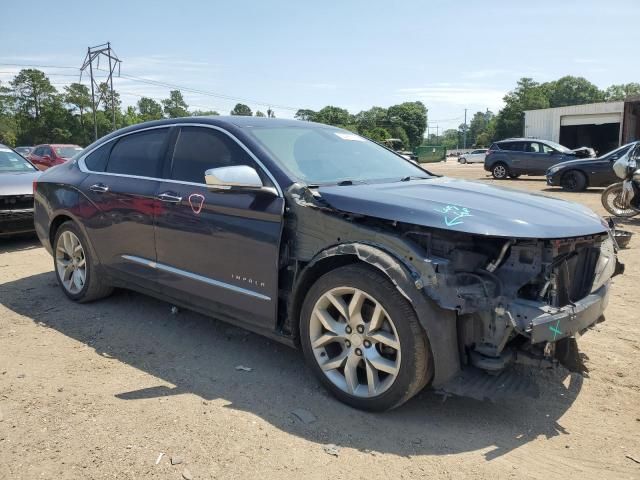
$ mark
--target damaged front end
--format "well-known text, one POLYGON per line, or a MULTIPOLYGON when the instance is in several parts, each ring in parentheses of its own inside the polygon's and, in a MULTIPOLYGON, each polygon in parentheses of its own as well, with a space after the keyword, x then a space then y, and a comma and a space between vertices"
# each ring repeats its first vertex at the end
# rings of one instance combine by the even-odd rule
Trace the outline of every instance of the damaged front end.
POLYGON ((607 233, 576 238, 547 240, 471 238, 464 243, 443 241, 440 254, 449 261, 439 267, 440 277, 448 288, 428 287, 430 295, 444 294, 439 303, 458 312, 459 341, 464 363, 491 373, 500 372, 510 365, 517 363, 549 368, 559 362, 572 371, 580 371, 582 367, 574 341, 587 330, 604 319, 603 312, 607 305, 610 278, 620 271, 611 237, 607 233), (489 252, 493 244, 494 254, 480 252, 489 252))
MULTIPOLYGON (((487 383, 486 378, 498 378, 500 384, 519 385, 519 379, 505 378, 517 363, 545 369, 561 363, 574 372, 582 369, 575 341, 584 332, 604 319, 603 312, 607 304, 611 277, 623 270, 617 260, 614 241, 599 223, 595 233, 563 238, 524 238, 493 235, 484 227, 483 233, 431 225, 424 220, 421 225, 392 219, 396 212, 387 213, 379 209, 365 215, 366 204, 348 204, 340 198, 295 183, 286 194, 288 203, 281 255, 281 277, 284 293, 292 287, 294 295, 281 297, 286 316, 282 318, 281 329, 295 336, 295 320, 298 316, 297 304, 319 265, 348 257, 365 262, 384 272, 399 290, 412 304, 429 338, 434 364, 431 386, 452 393, 487 399, 486 390, 496 390, 496 384, 487 383), (469 387, 476 382, 486 391, 477 394, 470 393, 469 387)), ((404 210, 403 215, 413 215, 416 211, 404 210)))

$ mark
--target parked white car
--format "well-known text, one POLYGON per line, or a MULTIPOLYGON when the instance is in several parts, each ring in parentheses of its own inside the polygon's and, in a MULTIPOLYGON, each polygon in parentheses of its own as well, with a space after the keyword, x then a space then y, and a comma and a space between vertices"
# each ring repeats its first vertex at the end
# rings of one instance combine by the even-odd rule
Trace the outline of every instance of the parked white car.
POLYGON ((478 149, 471 152, 463 154, 457 159, 460 164, 473 163, 483 163, 488 149, 478 149))

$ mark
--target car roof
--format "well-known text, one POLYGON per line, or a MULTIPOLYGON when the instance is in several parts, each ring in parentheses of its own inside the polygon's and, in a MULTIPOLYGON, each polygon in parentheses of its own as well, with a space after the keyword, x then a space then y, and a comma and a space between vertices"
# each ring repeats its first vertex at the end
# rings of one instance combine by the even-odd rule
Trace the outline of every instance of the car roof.
POLYGON ((509 138, 494 142, 497 143, 507 142, 518 141, 534 141, 545 142, 545 140, 536 138, 535 138, 516 137, 512 138, 509 138))

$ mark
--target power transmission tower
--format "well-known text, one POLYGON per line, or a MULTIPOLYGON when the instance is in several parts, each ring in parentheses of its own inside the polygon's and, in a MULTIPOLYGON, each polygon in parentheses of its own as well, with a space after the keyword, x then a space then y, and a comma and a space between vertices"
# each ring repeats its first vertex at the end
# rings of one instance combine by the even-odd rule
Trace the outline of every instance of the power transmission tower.
POLYGON ((116 130, 115 106, 115 102, 113 86, 113 75, 116 69, 118 70, 118 76, 120 76, 120 67, 121 61, 113 50, 109 41, 107 43, 88 48, 83 64, 80 70, 80 83, 82 80, 82 75, 88 67, 90 75, 92 104, 94 129, 94 136, 97 141, 98 136, 96 112, 101 102, 106 103, 106 94, 111 95, 111 104, 113 129, 116 130), (101 57, 107 59, 102 61, 108 61, 108 74, 105 78, 105 83, 109 85, 109 91, 108 93, 100 89, 100 82, 97 82, 94 73, 94 69, 99 71, 100 61, 101 57), (96 102, 96 89, 100 93, 96 102))

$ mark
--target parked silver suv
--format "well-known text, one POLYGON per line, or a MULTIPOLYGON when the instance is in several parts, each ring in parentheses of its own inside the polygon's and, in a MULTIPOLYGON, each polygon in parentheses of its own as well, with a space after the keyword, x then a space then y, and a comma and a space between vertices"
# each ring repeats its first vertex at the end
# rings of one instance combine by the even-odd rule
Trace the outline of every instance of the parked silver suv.
POLYGON ((548 168, 559 163, 576 158, 576 152, 554 142, 544 140, 525 138, 512 138, 493 143, 486 155, 484 162, 484 169, 492 173, 493 177, 497 179, 516 178, 523 174, 528 175, 544 175, 548 168))

